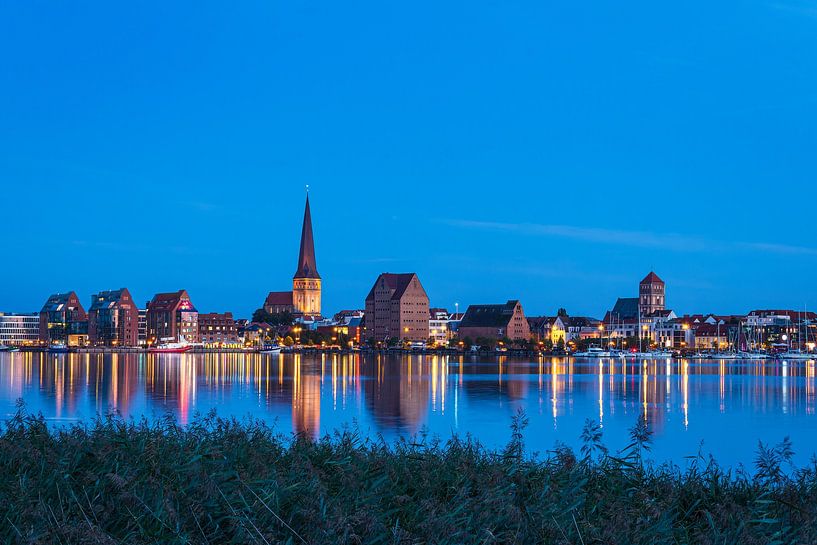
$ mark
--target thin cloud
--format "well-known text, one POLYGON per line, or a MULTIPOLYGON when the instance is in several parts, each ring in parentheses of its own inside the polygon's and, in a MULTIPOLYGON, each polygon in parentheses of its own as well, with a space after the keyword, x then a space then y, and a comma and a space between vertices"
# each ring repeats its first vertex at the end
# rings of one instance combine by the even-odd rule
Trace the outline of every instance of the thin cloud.
POLYGON ((685 252, 720 252, 730 250, 749 250, 780 254, 817 255, 817 248, 764 242, 729 242, 673 233, 663 233, 574 226, 553 224, 509 223, 451 219, 443 221, 448 225, 465 229, 512 233, 521 235, 560 238, 611 245, 658 249, 685 252))
POLYGON ((752 242, 754 243, 742 243, 741 246, 755 250, 781 254, 810 255, 817 255, 817 248, 770 243, 752 242))
POLYGON ((674 249, 680 251, 699 251, 708 250, 715 251, 721 249, 713 246, 712 242, 697 238, 671 233, 665 234, 643 231, 632 231, 553 224, 513 223, 506 223, 463 220, 445 220, 447 224, 457 227, 482 230, 513 233, 532 236, 541 236, 561 238, 616 245, 649 248, 674 249))
POLYGON ((782 11, 784 11, 812 18, 817 18, 817 5, 813 2, 790 3, 778 2, 768 4, 771 8, 782 11))

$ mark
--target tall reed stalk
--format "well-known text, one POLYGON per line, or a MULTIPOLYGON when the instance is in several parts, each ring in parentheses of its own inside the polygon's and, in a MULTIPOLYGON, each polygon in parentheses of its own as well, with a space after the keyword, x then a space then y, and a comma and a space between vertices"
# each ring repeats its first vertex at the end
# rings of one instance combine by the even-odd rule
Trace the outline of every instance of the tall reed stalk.
POLYGON ((489 451, 472 438, 455 437, 445 442, 424 437, 392 443, 362 438, 353 428, 316 441, 280 436, 263 423, 203 416, 184 428, 170 418, 152 422, 103 417, 89 424, 50 430, 43 418, 26 414, 22 408, 0 431, 0 539, 6 543, 241 543, 270 544, 448 543, 452 544, 525 543, 650 543, 756 544, 817 542, 817 465, 790 470, 791 444, 759 447, 756 472, 726 470, 700 456, 683 469, 673 465, 651 466, 642 456, 652 439, 644 421, 633 428, 631 445, 613 454, 603 446, 601 430, 594 422, 586 423, 580 455, 561 445, 543 458, 531 457, 524 448, 525 415, 515 417, 510 442, 503 451, 489 451))

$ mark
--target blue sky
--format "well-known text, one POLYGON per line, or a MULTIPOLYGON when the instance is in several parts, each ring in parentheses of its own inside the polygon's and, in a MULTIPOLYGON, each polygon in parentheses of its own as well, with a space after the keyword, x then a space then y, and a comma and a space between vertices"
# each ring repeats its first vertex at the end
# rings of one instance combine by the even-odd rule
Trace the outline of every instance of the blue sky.
POLYGON ((51 291, 76 290, 86 304, 94 291, 127 286, 139 301, 156 292, 187 288, 199 310, 249 314, 270 290, 289 289, 296 263, 305 184, 310 184, 319 271, 324 279, 324 311, 360 306, 377 273, 417 271, 436 307, 521 299, 528 314, 552 313, 562 305, 572 314, 600 315, 620 296, 634 295, 638 281, 652 268, 668 282, 667 303, 680 312, 740 312, 759 307, 817 308, 817 231, 814 227, 817 179, 817 2, 502 2, 242 2, 234 5, 212 2, 7 2, 0 4, 0 186, 5 268, 0 289, 0 311, 36 311, 51 291))

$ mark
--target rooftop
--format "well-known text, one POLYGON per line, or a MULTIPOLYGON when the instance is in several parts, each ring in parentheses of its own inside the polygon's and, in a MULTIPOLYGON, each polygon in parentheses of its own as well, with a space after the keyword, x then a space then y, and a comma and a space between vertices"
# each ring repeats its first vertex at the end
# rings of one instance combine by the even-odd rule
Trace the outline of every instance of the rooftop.
POLYGON ((460 328, 473 327, 506 327, 513 316, 514 309, 519 302, 518 300, 510 300, 503 304, 477 305, 470 305, 467 310, 460 324, 460 328))
POLYGON ((664 281, 659 278, 655 273, 651 271, 641 282, 641 284, 650 283, 657 283, 664 284, 664 281))
POLYGON ((381 273, 366 298, 366 300, 374 299, 374 292, 375 288, 381 281, 385 283, 386 287, 391 290, 394 290, 391 299, 396 300, 400 299, 403 295, 413 279, 416 277, 416 273, 381 273))

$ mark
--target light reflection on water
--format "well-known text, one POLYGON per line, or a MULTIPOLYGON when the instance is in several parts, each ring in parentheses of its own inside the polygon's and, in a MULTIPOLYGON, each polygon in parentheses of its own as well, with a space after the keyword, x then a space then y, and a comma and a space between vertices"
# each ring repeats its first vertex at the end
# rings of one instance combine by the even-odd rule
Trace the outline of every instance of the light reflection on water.
POLYGON ((791 435, 800 466, 817 450, 815 406, 815 362, 755 361, 648 361, 626 360, 578 361, 555 358, 526 359, 364 354, 261 355, 255 354, 72 354, 0 353, 0 415, 13 414, 17 398, 23 398, 29 411, 39 412, 55 423, 78 421, 114 410, 127 417, 157 418, 171 412, 182 424, 214 408, 220 416, 253 416, 274 424, 279 431, 321 435, 350 424, 372 437, 381 435, 387 440, 424 431, 446 438, 453 433, 472 435, 489 447, 501 447, 508 441, 511 417, 522 408, 531 421, 524 435, 530 452, 550 449, 559 441, 574 447, 587 417, 603 424, 605 444, 616 450, 628 443, 627 431, 642 414, 654 432, 653 459, 680 462, 701 450, 726 465, 751 464, 758 440, 775 443, 791 435))

